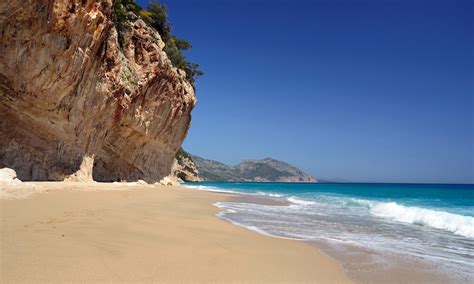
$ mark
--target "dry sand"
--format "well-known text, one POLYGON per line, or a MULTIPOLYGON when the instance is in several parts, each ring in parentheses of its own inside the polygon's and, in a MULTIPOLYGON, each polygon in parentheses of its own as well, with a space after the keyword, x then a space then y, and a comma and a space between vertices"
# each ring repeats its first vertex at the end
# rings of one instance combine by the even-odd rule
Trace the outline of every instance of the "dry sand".
POLYGON ((179 187, 133 186, 110 184, 35 183, 34 189, 48 191, 21 199, 0 200, 0 239, 1 243, 0 268, 0 282, 6 283, 15 282, 234 282, 298 282, 325 283, 349 283, 338 263, 320 252, 317 248, 302 242, 268 237, 230 224, 214 216, 219 211, 211 204, 227 199, 230 195, 198 191, 179 187))

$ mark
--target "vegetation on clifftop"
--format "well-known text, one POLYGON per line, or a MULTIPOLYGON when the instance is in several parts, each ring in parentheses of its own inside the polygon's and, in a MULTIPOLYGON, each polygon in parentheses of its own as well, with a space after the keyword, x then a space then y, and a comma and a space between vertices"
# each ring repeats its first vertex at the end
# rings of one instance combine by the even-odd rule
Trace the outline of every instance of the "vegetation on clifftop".
POLYGON ((180 148, 176 154, 175 158, 180 162, 185 159, 188 159, 194 162, 190 154, 187 152, 182 148, 180 148))
POLYGON ((147 9, 143 9, 132 0, 115 0, 114 10, 116 19, 119 29, 124 28, 124 24, 128 19, 127 13, 131 12, 140 17, 150 26, 157 30, 165 44, 164 50, 173 65, 178 68, 183 70, 186 74, 187 79, 193 84, 197 78, 204 73, 198 69, 200 65, 188 61, 182 52, 190 49, 193 46, 188 42, 173 35, 171 31, 172 25, 168 19, 168 14, 166 5, 157 1, 152 1, 148 4, 147 9))

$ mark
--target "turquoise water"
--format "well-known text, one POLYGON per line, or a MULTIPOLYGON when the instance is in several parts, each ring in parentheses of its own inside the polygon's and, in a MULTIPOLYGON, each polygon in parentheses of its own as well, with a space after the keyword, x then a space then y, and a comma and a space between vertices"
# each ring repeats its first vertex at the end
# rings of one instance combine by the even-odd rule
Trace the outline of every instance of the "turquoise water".
POLYGON ((310 241, 321 240, 346 244, 418 258, 439 269, 443 269, 451 274, 458 274, 463 280, 474 281, 474 185, 400 184, 336 184, 314 183, 310 184, 292 183, 251 183, 207 182, 203 183, 185 185, 196 189, 249 194, 287 202, 289 206, 277 206, 238 202, 221 202, 214 204, 224 210, 218 215, 223 219, 266 235, 310 241))
POLYGON ((203 182, 198 185, 245 193, 267 193, 302 196, 309 198, 317 198, 321 196, 330 196, 344 198, 352 198, 370 200, 368 201, 395 202, 409 206, 417 206, 435 209, 441 209, 445 211, 474 217, 474 185, 456 185, 434 184, 368 184, 356 183, 352 184, 318 183, 254 183, 220 182, 203 182))

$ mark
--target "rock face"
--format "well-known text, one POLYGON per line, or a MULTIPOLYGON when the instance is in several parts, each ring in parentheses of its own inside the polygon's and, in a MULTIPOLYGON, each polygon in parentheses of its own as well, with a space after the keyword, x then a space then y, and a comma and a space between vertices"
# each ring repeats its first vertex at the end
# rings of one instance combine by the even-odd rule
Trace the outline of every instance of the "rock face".
POLYGON ((299 169, 287 163, 270 158, 259 160, 246 160, 235 166, 229 166, 219 162, 205 159, 197 156, 192 156, 192 158, 196 164, 199 171, 200 178, 205 181, 241 181, 264 182, 318 182, 315 178, 305 173, 299 169))
POLYGON ((199 176, 199 172, 197 167, 191 156, 183 150, 179 150, 177 154, 174 162, 172 168, 172 176, 176 178, 178 182, 197 182, 201 181, 199 176))
POLYGON ((112 0, 71 0, 67 1, 51 0, 10 0, 0 2, 0 168, 7 167, 15 169, 20 180, 83 180, 110 181, 119 180, 157 182, 170 173, 175 155, 187 133, 191 119, 190 113, 196 102, 192 85, 187 81, 184 72, 173 67, 163 50, 164 44, 159 34, 137 17, 126 23, 126 28, 119 30, 114 22, 112 0))

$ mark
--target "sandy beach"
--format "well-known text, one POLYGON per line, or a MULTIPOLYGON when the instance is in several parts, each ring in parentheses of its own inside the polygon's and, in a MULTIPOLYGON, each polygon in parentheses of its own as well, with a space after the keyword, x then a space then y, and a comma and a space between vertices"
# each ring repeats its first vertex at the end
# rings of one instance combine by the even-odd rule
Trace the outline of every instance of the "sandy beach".
POLYGON ((211 204, 233 197, 225 194, 198 191, 179 187, 147 186, 131 186, 114 184, 46 183, 34 183, 35 190, 46 191, 20 199, 0 200, 2 254, 0 258, 1 283, 49 282, 255 282, 300 282, 323 283, 350 283, 337 262, 319 251, 316 247, 302 242, 268 237, 233 225, 214 216, 219 210, 211 204))

